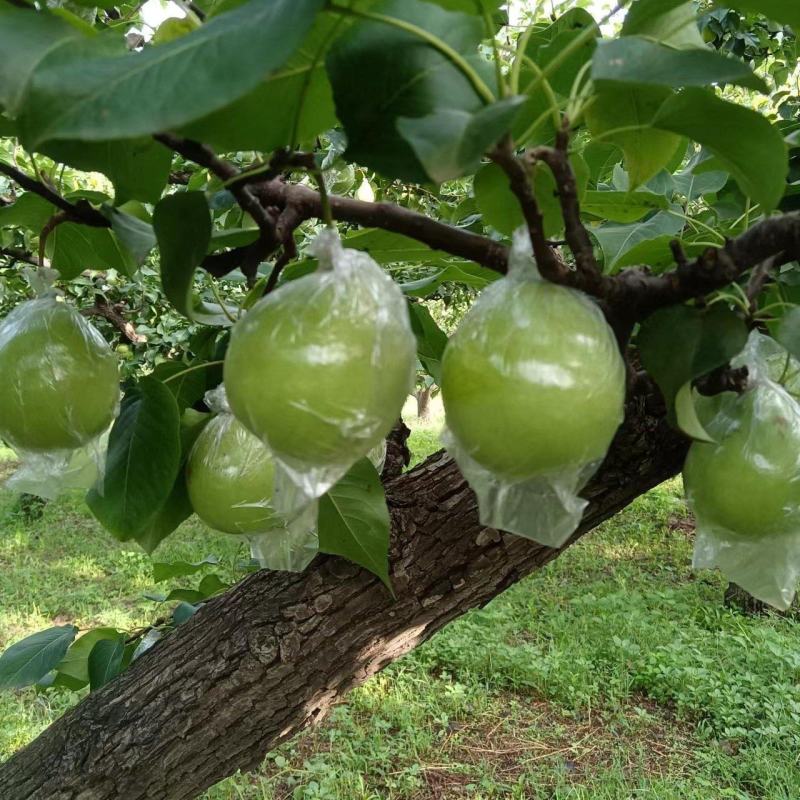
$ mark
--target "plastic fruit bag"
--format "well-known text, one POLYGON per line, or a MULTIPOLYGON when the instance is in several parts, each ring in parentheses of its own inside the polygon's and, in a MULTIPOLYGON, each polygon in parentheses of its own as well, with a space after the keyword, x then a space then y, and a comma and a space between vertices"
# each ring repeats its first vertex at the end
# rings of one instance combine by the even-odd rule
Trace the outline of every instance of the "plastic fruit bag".
POLYGON ((731 365, 748 367, 748 390, 741 394, 727 393, 704 400, 698 410, 713 443, 695 442, 690 449, 683 472, 687 500, 698 521, 693 562, 696 568, 717 568, 753 596, 782 610, 791 605, 800 575, 800 404, 778 380, 788 373, 789 355, 773 340, 754 331, 743 353, 731 365))
POLYGON ((0 325, 0 438, 16 451, 22 464, 6 484, 9 488, 53 499, 66 488, 87 488, 95 482, 104 453, 103 438, 117 413, 120 393, 117 359, 112 350, 97 330, 79 313, 53 291, 36 299, 24 302, 12 310, 0 325))
POLYGON ((516 232, 507 276, 486 288, 451 338, 443 357, 442 391, 447 427, 442 439, 477 495, 482 524, 528 537, 551 547, 561 546, 577 528, 587 502, 577 495, 601 463, 624 416, 625 369, 614 335, 597 306, 584 294, 542 280, 533 260, 527 231, 516 232))
POLYGON ((224 387, 220 387, 206 394, 206 403, 216 414, 199 435, 191 451, 187 466, 187 485, 190 501, 197 516, 210 527, 221 532, 244 536, 250 544, 252 556, 265 568, 288 571, 302 571, 318 552, 318 538, 316 532, 316 504, 311 505, 306 512, 293 518, 289 523, 275 511, 273 500, 274 461, 267 447, 234 417, 227 402, 224 387))
POLYGON ((291 516, 315 501, 345 474, 352 464, 378 446, 392 428, 413 385, 416 362, 416 341, 410 326, 407 305, 399 288, 367 253, 343 248, 337 232, 327 228, 312 242, 311 251, 320 261, 317 272, 290 282, 261 300, 234 328, 224 367, 225 382, 233 414, 268 446, 274 455, 276 468, 276 508, 291 516))

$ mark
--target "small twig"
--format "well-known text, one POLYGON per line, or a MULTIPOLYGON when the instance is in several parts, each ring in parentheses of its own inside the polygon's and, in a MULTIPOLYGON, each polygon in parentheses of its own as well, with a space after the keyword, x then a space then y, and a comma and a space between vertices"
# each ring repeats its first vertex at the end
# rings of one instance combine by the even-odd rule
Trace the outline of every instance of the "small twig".
POLYGON ((276 225, 276 232, 282 244, 282 254, 277 260, 266 284, 264 294, 268 294, 274 289, 283 270, 289 263, 297 257, 297 249, 294 237, 294 231, 305 220, 301 210, 290 204, 281 212, 276 225))
POLYGON ((43 265, 45 262, 45 253, 47 241, 51 233, 61 224, 69 220, 69 216, 65 211, 60 211, 53 215, 47 222, 40 233, 39 240, 38 253, 39 263, 43 265))
POLYGON ((97 295, 93 306, 81 309, 80 313, 86 317, 97 316, 105 318, 117 328, 127 340, 134 344, 141 344, 147 342, 147 337, 137 333, 133 324, 125 319, 122 312, 125 307, 121 304, 111 305, 101 295, 97 295))
POLYGON ((41 263, 35 254, 25 250, 17 248, 8 248, 0 248, 0 255, 4 256, 12 260, 12 266, 14 262, 23 262, 37 267, 41 265, 41 263))
POLYGON ((95 227, 110 227, 111 223, 104 215, 94 209, 88 202, 84 201, 74 204, 68 201, 51 188, 27 175, 15 167, 0 161, 0 172, 6 175, 23 188, 40 196, 62 211, 73 221, 95 227))
POLYGON ((275 220, 269 212, 261 203, 248 185, 236 182, 241 173, 235 166, 220 158, 208 147, 198 142, 164 133, 153 136, 157 141, 186 158, 208 169, 216 176, 225 182, 241 208, 252 217, 259 229, 260 234, 258 240, 249 247, 239 266, 251 285, 255 282, 258 266, 278 245, 279 241, 275 233, 275 220))
POLYGON ((518 200, 529 230, 534 255, 541 274, 547 279, 561 283, 566 282, 566 269, 547 242, 544 232, 543 216, 533 191, 526 168, 514 153, 511 140, 507 137, 489 156, 508 175, 510 188, 518 200))
POLYGON ((757 300, 771 276, 771 273, 780 254, 778 254, 760 262, 753 270, 746 291, 746 296, 749 303, 749 308, 751 313, 757 312, 757 300))
POLYGON ((541 161, 547 164, 554 176, 565 224, 565 236, 575 259, 576 270, 580 277, 580 288, 596 296, 602 296, 603 277, 594 254, 594 247, 590 236, 580 217, 580 206, 576 178, 569 160, 568 152, 569 140, 569 122, 565 119, 562 128, 557 132, 555 148, 545 147, 536 148, 528 154, 533 161, 541 161))

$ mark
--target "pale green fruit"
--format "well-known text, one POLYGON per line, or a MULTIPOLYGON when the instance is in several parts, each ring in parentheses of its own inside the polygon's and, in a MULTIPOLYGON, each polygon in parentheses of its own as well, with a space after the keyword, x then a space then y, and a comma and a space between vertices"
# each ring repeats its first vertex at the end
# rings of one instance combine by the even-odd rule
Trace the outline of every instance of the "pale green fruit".
POLYGON ((236 534, 263 533, 283 526, 273 510, 271 502, 273 488, 274 468, 272 457, 263 443, 247 430, 230 414, 223 413, 211 420, 199 436, 191 452, 187 466, 187 485, 191 504, 198 517, 210 527, 221 532, 236 534))
POLYGON ((504 279, 486 289, 450 340, 443 358, 442 392, 449 430, 473 459, 488 470, 514 481, 574 468, 603 458, 623 417, 625 369, 613 334, 597 307, 582 294, 541 280, 504 279))
POLYGON ((0 326, 0 437, 17 449, 31 451, 48 451, 78 448, 102 433, 112 422, 119 400, 119 380, 117 359, 98 331, 71 307, 50 296, 21 304, 6 317, 0 326))
POLYGON ((800 511, 800 417, 793 399, 779 390, 765 384, 723 405, 725 413, 706 426, 710 434, 719 440, 715 443, 695 442, 690 449, 683 471, 685 489, 691 505, 701 523, 717 527, 746 538, 754 538, 796 530, 800 511))
POLYGON ((232 412, 282 459, 317 466, 353 463, 383 439, 398 418, 411 384, 415 363, 415 341, 409 325, 407 308, 397 286, 363 253, 355 253, 356 263, 349 268, 324 271, 290 282, 260 301, 234 328, 225 361, 224 380, 232 412))

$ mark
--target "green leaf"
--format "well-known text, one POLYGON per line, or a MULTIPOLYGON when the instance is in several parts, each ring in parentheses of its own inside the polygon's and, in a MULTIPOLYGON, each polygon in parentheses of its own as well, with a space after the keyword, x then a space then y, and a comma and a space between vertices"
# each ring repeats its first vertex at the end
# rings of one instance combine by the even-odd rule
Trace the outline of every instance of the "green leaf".
POLYGON ((538 72, 547 69, 556 58, 562 59, 561 54, 590 28, 594 34, 586 39, 583 45, 575 49, 547 76, 547 80, 557 97, 568 97, 579 73, 592 58, 597 40, 601 34, 599 27, 590 13, 584 9, 574 8, 565 13, 549 26, 541 27, 534 25, 526 46, 525 57, 537 65, 539 71, 532 69, 528 61, 523 60, 520 71, 520 91, 528 98, 515 123, 514 134, 518 144, 551 141, 555 132, 551 114, 546 113, 550 107, 551 103, 543 84, 538 72), (534 128, 530 127, 538 120, 542 121, 534 128))
POLYGON ((49 54, 69 45, 87 38, 85 32, 51 13, 44 12, 34 13, 27 9, 20 9, 4 3, 0 8, 0 51, 3 55, 3 69, 0 75, 0 105, 13 116, 17 115, 31 75, 41 61, 49 54))
POLYGON ((474 192, 478 208, 483 217, 484 223, 506 236, 510 236, 514 231, 526 223, 518 200, 509 186, 509 179, 505 172, 495 163, 484 165, 476 175, 474 181, 474 192))
POLYGON ((667 131, 654 129, 653 121, 664 103, 673 95, 672 90, 663 87, 621 86, 610 90, 599 91, 586 113, 587 122, 593 135, 620 147, 623 151, 632 190, 645 183, 669 163, 680 143, 680 137, 667 131))
POLYGON ((215 566, 220 563, 218 558, 214 556, 209 556, 197 562, 176 561, 174 562, 153 562, 153 580, 157 583, 163 582, 178 577, 182 577, 194 574, 201 570, 205 567, 210 565, 215 566))
POLYGON ((87 503, 95 516, 115 537, 123 541, 134 539, 144 530, 171 494, 181 464, 180 418, 176 400, 166 385, 151 377, 145 377, 129 390, 123 399, 120 413, 111 430, 104 479, 87 494, 87 503))
POLYGON ((678 392, 675 399, 675 413, 677 426, 692 439, 703 442, 711 443, 715 441, 705 429, 697 414, 691 382, 687 382, 678 392))
POLYGON ((254 149, 267 152, 286 146, 298 146, 310 141, 320 133, 335 126, 336 118, 331 87, 325 69, 325 55, 334 37, 343 28, 344 18, 333 15, 317 17, 312 29, 301 46, 281 68, 269 76, 251 92, 235 102, 210 115, 190 124, 181 132, 186 136, 202 141, 222 152, 254 149), (296 141, 292 141, 295 125, 297 129, 296 141))
POLYGON ((78 637, 67 651, 63 659, 57 664, 56 669, 60 676, 66 676, 70 678, 77 684, 84 686, 90 682, 89 669, 89 658, 92 651, 98 642, 119 639, 120 633, 114 628, 95 628, 78 637))
POLYGON ((796 359, 800 359, 800 307, 795 307, 788 310, 782 317, 777 329, 775 337, 778 342, 796 359))
MULTIPOLYGON (((186 408, 181 416, 180 430, 181 450, 180 467, 169 495, 157 512, 147 524, 135 537, 138 544, 149 554, 153 553, 160 543, 170 535, 186 520, 194 513, 188 492, 184 470, 184 466, 195 441, 212 416, 186 408)), ((181 390, 176 391, 174 385, 178 381, 171 381, 168 385, 175 395, 179 408, 183 410, 181 390)), ((188 375, 202 374, 203 370, 188 375)))
POLYGON ((796 32, 800 32, 800 6, 793 0, 719 0, 712 5, 719 7, 733 9, 743 12, 749 12, 761 14, 773 21, 792 26, 796 32))
POLYGON ((157 244, 154 230, 152 225, 138 218, 112 207, 107 207, 103 210, 111 223, 112 229, 118 241, 125 247, 137 264, 141 265, 157 244))
POLYGON ((188 365, 182 362, 168 361, 157 365, 151 375, 166 384, 175 397, 180 410, 192 406, 203 397, 208 388, 206 369, 190 369, 191 366, 199 366, 195 363, 188 365))
POLYGON ((513 120, 523 101, 522 97, 512 97, 494 103, 474 112, 451 109, 440 109, 427 116, 415 118, 400 117, 397 121, 398 131, 411 146, 431 181, 441 183, 473 173, 478 169, 482 157, 510 128, 513 120))
POLYGON ((594 191, 590 190, 585 193, 581 206, 582 212, 601 219, 619 223, 632 223, 657 210, 665 210, 668 206, 668 201, 664 196, 649 192, 594 191))
POLYGON ((137 262, 129 251, 120 242, 110 229, 93 227, 70 222, 59 224, 51 233, 47 239, 46 252, 51 260, 51 265, 61 273, 62 279, 69 280, 88 269, 101 270, 114 269, 127 276, 132 276, 137 268, 137 262))
POLYGON ((0 689, 11 689, 20 688, 34 684, 54 669, 63 657, 78 631, 73 625, 55 627, 36 633, 10 646, 0 657, 0 689))
POLYGON ((731 173, 745 193, 762 206, 762 213, 775 209, 783 196, 788 168, 788 151, 780 131, 757 111, 719 99, 712 91, 691 87, 668 99, 657 113, 654 123, 659 129, 688 137, 708 148, 731 173))
POLYGON ((204 192, 190 191, 166 196, 156 206, 153 216, 153 225, 161 254, 160 263, 162 287, 167 298, 180 313, 192 320, 202 324, 218 326, 230 326, 232 322, 218 304, 206 302, 194 294, 194 273, 207 253, 211 238, 211 215, 204 192))
POLYGON ((172 154, 167 148, 150 138, 95 143, 82 141, 55 141, 42 148, 42 152, 56 161, 86 172, 101 172, 111 180, 115 190, 115 205, 120 205, 132 199, 150 203, 157 202, 168 180, 172 154))
POLYGON ((198 586, 198 590, 204 599, 225 591, 230 588, 230 584, 223 582, 217 574, 213 573, 203 577, 198 586))
POLYGON ((89 655, 88 662, 88 674, 91 691, 96 691, 114 678, 121 672, 125 647, 125 638, 119 635, 116 639, 99 641, 94 647, 89 655))
POLYGON ((321 552, 342 556, 365 568, 379 577, 390 590, 388 555, 390 523, 383 487, 375 467, 367 458, 361 458, 347 473, 319 502, 319 536, 321 552))
POLYGON ((753 73, 752 69, 741 60, 706 49, 679 50, 637 36, 601 41, 592 61, 592 77, 599 87, 629 83, 666 86, 678 88, 684 86, 707 86, 713 83, 738 85, 768 93, 768 87, 764 80, 753 73))
POLYGON ((33 73, 20 122, 27 148, 35 149, 52 140, 103 141, 136 137, 177 128, 231 103, 255 88, 267 73, 282 66, 302 42, 324 0, 253 0, 233 10, 215 17, 190 34, 165 45, 115 57, 78 58, 40 63, 33 73))
POLYGON ((443 353, 448 341, 448 337, 439 327, 433 319, 427 308, 422 303, 409 303, 409 313, 412 329, 417 339, 418 357, 423 366, 437 384, 441 385, 441 362, 443 353))
POLYGON ((695 5, 691 0, 634 0, 629 9, 622 30, 622 36, 640 35, 677 48, 705 48, 706 46, 698 27, 695 5))
POLYGON ((25 228, 36 233, 40 231, 51 217, 57 212, 57 208, 47 201, 34 193, 29 192, 19 195, 15 201, 9 205, 0 207, 0 228, 13 227, 25 228))
POLYGON ((198 607, 186 601, 182 601, 175 609, 172 616, 173 624, 177 626, 182 624, 189 620, 197 611, 198 607))
MULTIPOLYGON (((397 127, 398 118, 421 118, 445 111, 478 112, 484 104, 465 74, 437 49, 418 36, 382 22, 360 21, 334 43, 326 59, 328 75, 332 85, 338 118, 343 124, 348 140, 347 158, 389 177, 422 184, 428 180, 428 174, 410 144, 403 137, 397 127)), ((490 85, 494 80, 492 68, 477 53, 484 34, 484 24, 477 15, 449 12, 420 0, 386 0, 373 5, 370 10, 412 24, 437 37, 463 56, 474 70, 478 71, 490 85)))
POLYGON ((719 305, 703 310, 679 304, 659 311, 643 321, 638 337, 638 345, 643 365, 659 386, 667 404, 670 420, 676 422, 675 405, 677 395, 686 384, 726 364, 742 350, 747 341, 748 331, 745 322, 730 310, 719 305))
POLYGON ((663 210, 643 223, 626 225, 607 225, 597 228, 588 228, 591 234, 598 242, 604 255, 604 272, 611 274, 620 270, 624 256, 643 243, 667 237, 672 238, 681 231, 686 222, 680 217, 663 210))
MULTIPOLYGON (((518 228, 524 225, 525 221, 518 200, 510 188, 508 177, 497 164, 486 164, 477 174, 474 181, 474 191, 477 204, 486 224, 491 226, 506 236, 510 236, 518 228)), ((564 229, 564 222, 558 197, 556 184, 551 171, 546 165, 540 163, 535 166, 533 172, 533 189, 544 220, 545 235, 552 238, 564 229)), ((588 178, 588 168, 579 156, 572 156, 571 160, 579 191, 579 197, 583 196, 588 178)))

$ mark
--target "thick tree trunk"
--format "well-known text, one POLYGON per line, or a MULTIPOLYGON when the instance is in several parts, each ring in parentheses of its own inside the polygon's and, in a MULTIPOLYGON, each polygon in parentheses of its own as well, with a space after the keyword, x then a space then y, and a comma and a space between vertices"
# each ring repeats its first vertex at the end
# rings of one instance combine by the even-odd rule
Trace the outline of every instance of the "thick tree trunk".
MULTIPOLYGON (((376 578, 342 560, 320 556, 303 575, 259 572, 208 604, 191 619, 136 662, 125 674, 82 702, 0 768, 0 796, 5 800, 178 800, 193 797, 236 770, 256 768, 267 751, 321 717, 342 695, 473 607, 482 606, 512 584, 558 556, 558 552, 517 537, 480 527, 473 496, 453 463, 442 453, 386 485, 393 525, 392 578, 397 597, 394 601, 376 578)), ((590 503, 577 538, 623 508, 636 497, 677 472, 685 454, 685 444, 660 418, 647 415, 642 401, 636 401, 603 467, 584 493, 590 503)))

